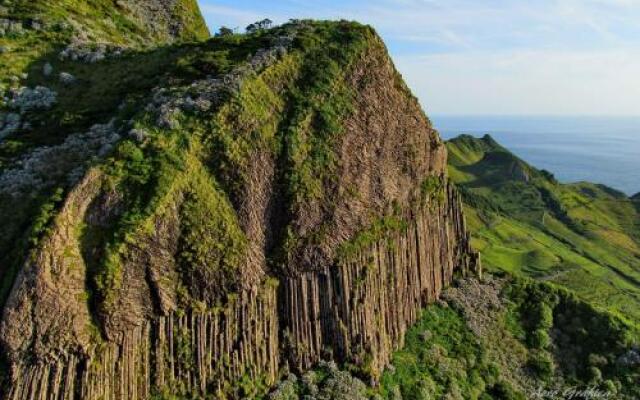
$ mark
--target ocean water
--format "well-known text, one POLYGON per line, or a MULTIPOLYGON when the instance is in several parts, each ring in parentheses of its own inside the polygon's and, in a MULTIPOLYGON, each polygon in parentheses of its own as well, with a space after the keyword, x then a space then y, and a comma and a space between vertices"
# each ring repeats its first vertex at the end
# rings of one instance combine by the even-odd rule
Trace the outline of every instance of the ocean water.
POLYGON ((588 181, 596 183, 601 183, 630 195, 640 192, 640 117, 580 117, 450 116, 434 116, 431 120, 444 139, 449 139, 464 133, 479 136, 489 133, 502 145, 535 167, 552 172, 560 182, 588 181))

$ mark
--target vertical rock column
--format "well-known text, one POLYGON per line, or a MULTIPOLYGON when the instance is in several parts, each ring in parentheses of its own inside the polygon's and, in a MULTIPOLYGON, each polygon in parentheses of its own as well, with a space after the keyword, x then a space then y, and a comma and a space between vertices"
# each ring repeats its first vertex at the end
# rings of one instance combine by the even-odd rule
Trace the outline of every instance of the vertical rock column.
POLYGON ((389 362, 392 352, 402 346, 405 332, 418 318, 422 308, 437 299, 443 287, 451 282, 456 269, 466 274, 475 269, 476 257, 470 248, 459 196, 452 186, 445 184, 443 201, 438 204, 429 204, 415 211, 407 229, 396 233, 360 251, 348 260, 330 268, 306 272, 294 277, 284 279, 281 285, 281 317, 284 330, 284 346, 289 348, 291 361, 297 368, 306 369, 321 358, 332 357, 357 364, 375 378, 389 362))
POLYGON ((279 363, 277 293, 276 285, 266 284, 258 289, 244 291, 223 308, 204 312, 175 313, 149 321, 130 331, 124 332, 116 342, 104 342, 95 349, 93 356, 87 357, 70 354, 65 358, 49 363, 40 363, 23 367, 16 374, 22 378, 14 383, 9 399, 65 400, 69 399, 134 400, 149 398, 153 391, 167 389, 173 393, 212 393, 229 388, 241 377, 246 375, 252 379, 261 379, 269 385, 276 380, 279 363))

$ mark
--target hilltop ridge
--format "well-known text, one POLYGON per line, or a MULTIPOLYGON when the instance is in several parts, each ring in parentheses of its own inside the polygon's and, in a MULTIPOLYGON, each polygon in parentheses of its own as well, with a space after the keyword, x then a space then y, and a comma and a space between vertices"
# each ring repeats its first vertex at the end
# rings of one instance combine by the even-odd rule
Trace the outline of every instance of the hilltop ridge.
POLYGON ((534 168, 500 145, 491 144, 487 137, 475 138, 466 134, 447 141, 450 176, 462 191, 474 247, 482 252, 484 263, 489 270, 504 270, 558 283, 575 291, 584 298, 604 308, 617 312, 624 318, 638 322, 640 306, 640 217, 638 208, 632 199, 620 192, 602 185, 585 182, 560 184, 550 172, 534 168))

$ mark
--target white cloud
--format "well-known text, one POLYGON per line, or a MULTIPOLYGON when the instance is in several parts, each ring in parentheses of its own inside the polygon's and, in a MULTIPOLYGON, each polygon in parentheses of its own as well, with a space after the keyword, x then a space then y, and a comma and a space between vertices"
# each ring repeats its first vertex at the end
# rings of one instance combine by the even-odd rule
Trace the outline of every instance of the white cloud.
POLYGON ((206 3, 201 6, 201 11, 207 16, 214 15, 219 18, 238 19, 243 20, 256 21, 256 19, 261 17, 261 14, 251 11, 247 11, 243 9, 232 7, 222 6, 211 4, 206 3))
POLYGON ((583 114, 606 115, 637 115, 640 98, 640 54, 617 50, 590 52, 527 51, 499 53, 438 54, 421 57, 397 58, 396 64, 429 113, 488 114, 583 114))

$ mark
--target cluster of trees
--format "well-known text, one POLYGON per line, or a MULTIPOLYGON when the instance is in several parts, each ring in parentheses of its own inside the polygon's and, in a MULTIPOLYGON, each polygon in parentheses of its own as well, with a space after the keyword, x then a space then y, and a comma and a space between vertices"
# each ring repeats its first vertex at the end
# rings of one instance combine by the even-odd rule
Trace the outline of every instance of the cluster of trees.
MULTIPOLYGON (((264 30, 271 28, 273 21, 267 18, 260 21, 258 21, 249 25, 245 28, 247 33, 249 34, 264 30)), ((225 26, 222 26, 216 34, 217 37, 233 35, 235 30, 225 26)))
POLYGON ((252 33, 263 30, 268 29, 272 26, 273 23, 274 22, 267 18, 249 25, 246 28, 247 33, 252 33))

